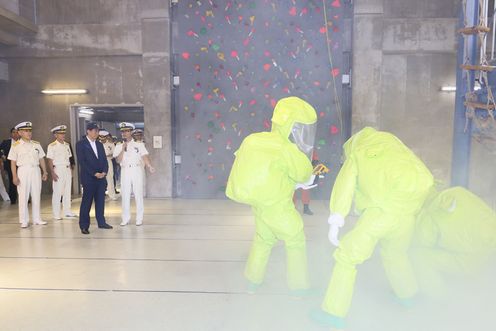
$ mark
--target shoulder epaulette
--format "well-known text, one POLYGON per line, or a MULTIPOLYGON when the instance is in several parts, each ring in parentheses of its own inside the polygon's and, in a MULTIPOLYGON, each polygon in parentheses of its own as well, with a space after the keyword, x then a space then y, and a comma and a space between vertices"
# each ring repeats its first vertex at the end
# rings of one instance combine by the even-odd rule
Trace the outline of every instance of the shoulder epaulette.
POLYGON ((40 142, 33 140, 31 140, 31 142, 36 144, 40 144, 40 142))
POLYGON ((56 145, 56 141, 53 141, 53 142, 48 145, 51 146, 56 145))
POLYGON ((17 142, 14 142, 13 146, 16 146, 20 144, 20 141, 15 141, 17 142))

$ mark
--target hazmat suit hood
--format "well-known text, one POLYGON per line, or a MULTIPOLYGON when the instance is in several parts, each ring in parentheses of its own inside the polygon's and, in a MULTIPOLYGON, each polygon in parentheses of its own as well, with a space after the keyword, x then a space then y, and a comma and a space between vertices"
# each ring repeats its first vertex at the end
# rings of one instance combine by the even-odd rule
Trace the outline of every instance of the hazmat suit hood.
POLYGON ((380 132, 375 129, 371 127, 365 127, 354 135, 344 144, 343 149, 346 157, 348 157, 353 153, 363 148, 370 148, 375 145, 377 149, 381 149, 384 144, 384 140, 379 134, 380 132))
POLYGON ((452 187, 437 193, 432 192, 423 207, 417 218, 416 240, 421 245, 429 247, 436 246, 453 251, 469 253, 473 253, 477 252, 483 255, 496 249, 496 213, 480 198, 468 190, 462 187, 452 187))
POLYGON ((290 139, 296 146, 311 159, 315 139, 317 116, 315 109, 307 102, 297 97, 289 97, 279 100, 275 107, 272 119, 272 132, 276 132, 286 139, 290 139))
POLYGON ((343 146, 345 161, 335 182, 330 204, 330 210, 343 216, 347 216, 354 200, 356 210, 361 213, 367 208, 378 207, 390 213, 416 214, 422 206, 429 191, 433 184, 433 176, 420 159, 395 136, 389 132, 379 131, 370 127, 365 127, 350 138, 343 146))

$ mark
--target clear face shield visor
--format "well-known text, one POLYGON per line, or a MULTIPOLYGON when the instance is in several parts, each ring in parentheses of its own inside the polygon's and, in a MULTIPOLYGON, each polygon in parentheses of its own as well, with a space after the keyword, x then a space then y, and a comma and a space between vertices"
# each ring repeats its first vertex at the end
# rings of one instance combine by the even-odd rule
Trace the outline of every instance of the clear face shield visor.
POLYGON ((310 161, 312 160, 312 156, 314 145, 317 127, 317 123, 309 124, 295 123, 292 128, 290 138, 291 141, 296 144, 299 149, 305 154, 306 154, 310 161))

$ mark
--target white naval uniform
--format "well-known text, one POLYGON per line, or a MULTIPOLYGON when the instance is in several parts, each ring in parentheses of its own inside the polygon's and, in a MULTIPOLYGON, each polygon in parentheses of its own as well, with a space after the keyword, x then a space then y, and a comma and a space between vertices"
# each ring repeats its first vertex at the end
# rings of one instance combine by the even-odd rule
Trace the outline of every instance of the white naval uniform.
MULTIPOLYGON (((0 196, 2 197, 3 201, 10 201, 10 198, 6 190, 5 185, 2 174, 0 172, 0 196)), ((10 161, 6 160, 2 161, 4 162, 8 162, 8 163, 10 167, 10 161)), ((3 166, 5 165, 1 165, 3 171, 3 166)))
MULTIPOLYGON (((10 198, 6 190, 5 185, 3 180, 3 176, 0 175, 0 195, 4 201, 10 201, 10 198)), ((3 161, 6 162, 8 161, 3 161)))
POLYGON ((108 171, 106 176, 107 180, 107 189, 109 197, 113 200, 117 199, 116 198, 115 188, 114 183, 114 175, 113 164, 112 160, 115 147, 114 143, 108 142, 106 142, 102 145, 104 145, 104 149, 106 154, 108 166, 108 171))
POLYGON ((144 162, 142 161, 141 167, 143 178, 143 196, 146 197, 146 166, 144 162))
MULTIPOLYGON (((2 197, 4 201, 10 201, 10 198, 6 190, 5 183, 3 179, 3 175, 2 177, 0 173, 0 194, 2 197)), ((3 160, 2 169, 6 164, 7 163, 10 168, 10 161, 6 159, 3 160)), ((11 144, 15 143, 15 140, 11 139, 11 144)), ((9 155, 3 155, 6 157, 9 155)), ((2 151, 3 153, 3 150, 2 151)))
MULTIPOLYGON (((146 166, 143 160, 142 159, 141 163, 143 175, 143 196, 146 197, 146 166)), ((139 142, 144 144, 144 141, 141 141, 139 142)), ((145 147, 146 149, 146 144, 145 147)))
POLYGON ((53 216, 56 220, 61 218, 60 212, 61 208, 61 197, 62 199, 63 211, 65 216, 73 215, 71 208, 71 195, 72 173, 69 160, 72 155, 68 142, 61 143, 57 141, 55 141, 48 145, 47 152, 47 158, 52 159, 54 171, 58 177, 58 181, 52 181, 53 194, 52 195, 52 206, 53 216))
MULTIPOLYGON (((138 225, 142 224, 144 211, 143 185, 142 157, 149 154, 143 143, 132 140, 127 143, 127 151, 125 151, 120 162, 121 168, 121 188, 122 210, 122 223, 125 224, 129 223, 131 215, 130 214, 130 206, 131 192, 134 193, 136 205, 136 224, 138 225)), ((116 158, 121 153, 123 146, 120 142, 115 148, 113 156, 116 158)))
POLYGON ((32 215, 33 224, 41 224, 42 222, 40 211, 40 201, 42 180, 41 179, 40 160, 46 156, 41 145, 35 141, 26 142, 22 139, 19 140, 13 144, 7 158, 12 161, 16 161, 17 169, 17 173, 20 183, 17 187, 18 194, 19 214, 19 222, 26 227, 29 222, 29 216, 28 203, 29 195, 31 195, 32 215))

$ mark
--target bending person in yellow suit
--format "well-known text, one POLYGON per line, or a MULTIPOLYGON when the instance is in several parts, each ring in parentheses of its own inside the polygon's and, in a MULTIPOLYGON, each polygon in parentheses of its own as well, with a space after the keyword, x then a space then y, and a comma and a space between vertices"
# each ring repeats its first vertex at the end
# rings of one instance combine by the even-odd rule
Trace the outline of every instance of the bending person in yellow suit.
POLYGON ((415 223, 415 218, 433 184, 433 177, 423 163, 394 135, 366 127, 351 137, 343 146, 346 159, 335 181, 330 200, 329 239, 337 248, 334 254, 335 263, 332 275, 322 307, 323 311, 313 311, 311 316, 317 322, 337 330, 344 328, 344 320, 350 307, 356 275, 356 266, 370 258, 377 244, 381 246, 381 256, 387 276, 396 295, 402 300, 407 300, 417 293, 417 285, 407 252, 410 245, 415 223), (339 242, 338 233, 350 211, 353 200, 360 217, 354 228, 339 242))
POLYGON ((279 100, 274 109, 271 132, 254 133, 246 137, 235 154, 236 156, 227 184, 226 195, 233 200, 251 205, 255 216, 256 232, 244 274, 250 282, 250 291, 254 291, 264 280, 267 263, 273 246, 279 240, 284 240, 287 254, 287 275, 289 288, 293 290, 304 290, 309 288, 307 267, 306 244, 302 220, 293 203, 292 199, 296 184, 313 181, 311 158, 314 142, 317 117, 314 108, 302 99, 293 96, 279 100))
POLYGON ((413 260, 415 269, 417 273, 421 290, 428 295, 437 297, 445 293, 444 275, 452 274, 471 275, 480 270, 487 262, 489 258, 496 248, 496 213, 478 197, 463 187, 453 187, 440 192, 434 192, 427 200, 417 219, 417 225, 414 239, 413 260))

